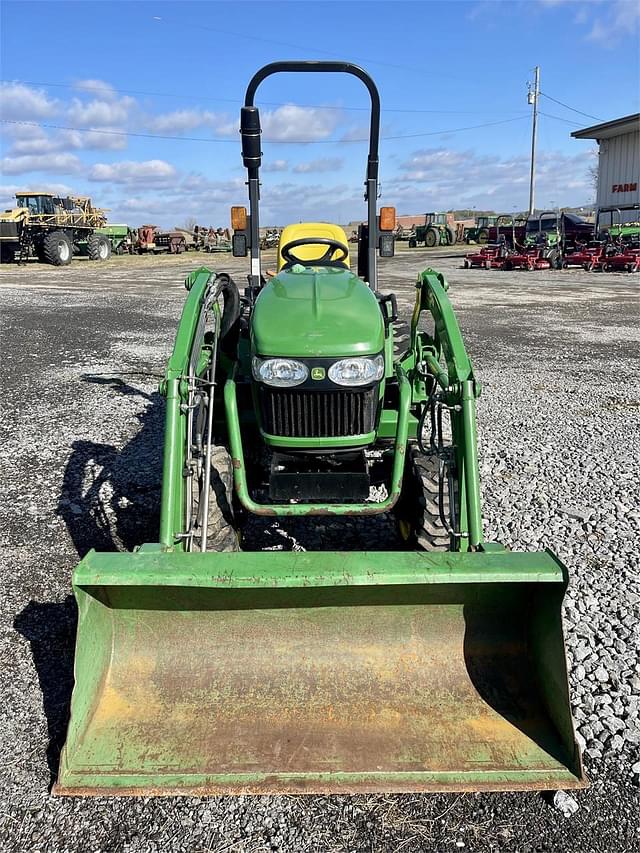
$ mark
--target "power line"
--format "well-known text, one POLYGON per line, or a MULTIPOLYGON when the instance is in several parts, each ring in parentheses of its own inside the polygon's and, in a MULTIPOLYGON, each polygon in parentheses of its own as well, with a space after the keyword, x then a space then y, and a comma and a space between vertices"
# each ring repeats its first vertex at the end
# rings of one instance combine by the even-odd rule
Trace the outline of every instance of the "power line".
MULTIPOLYGON (((89 133, 95 133, 113 136, 130 136, 138 138, 158 139, 178 141, 210 142, 215 143, 238 143, 238 138, 195 137, 110 130, 104 129, 74 127, 45 123, 4 119, 0 119, 0 122, 7 124, 89 133)), ((436 136, 472 130, 524 120, 527 116, 513 118, 456 128, 410 134, 383 136, 380 140, 394 140, 436 136)), ((352 139, 341 138, 337 139, 307 140, 280 140, 263 138, 262 142, 269 144, 337 144, 367 142, 369 137, 352 139)))
POLYGON ((603 121, 603 119, 592 115, 572 107, 550 96, 543 92, 540 92, 541 95, 551 101, 583 116, 588 117, 597 121, 603 121))
MULTIPOLYGON (((476 129, 509 123, 526 119, 527 115, 524 115, 513 118, 505 119, 497 121, 484 123, 470 126, 426 132, 393 136, 384 136, 380 138, 383 140, 392 140, 413 138, 422 137, 436 136, 476 129)), ((345 140, 336 140, 341 142, 345 140)), ((367 141, 365 140, 357 140, 360 141, 367 141)))
MULTIPOLYGON (((230 31, 201 25, 184 24, 183 22, 167 21, 166 23, 173 29, 201 30, 207 32, 265 43, 302 51, 306 54, 311 53, 320 54, 343 60, 343 54, 321 49, 316 46, 317 40, 303 45, 286 42, 253 35, 243 32, 230 31)), ((421 74, 426 74, 466 83, 468 79, 435 71, 430 68, 419 68, 386 62, 368 57, 351 56, 351 61, 364 62, 375 65, 421 74)), ((165 23, 164 18, 154 15, 152 19, 160 23, 165 23)))
POLYGON ((577 127, 585 127, 585 125, 557 116, 540 111, 539 114, 549 118, 557 120, 571 125, 577 127))
MULTIPOLYGON (((156 92, 115 88, 109 85, 101 86, 42 81, 31 81, 19 79, 9 80, 3 78, 0 82, 8 84, 12 83, 33 86, 42 86, 54 88, 61 88, 91 92, 105 92, 129 95, 139 95, 151 97, 186 98, 202 102, 221 103, 228 103, 240 107, 243 98, 202 97, 185 93, 156 92)), ((392 108, 382 108, 381 112, 386 113, 466 115, 487 115, 487 110, 444 110, 392 108)), ((299 107, 332 111, 344 111, 369 112, 369 107, 342 106, 338 105, 334 106, 313 104, 295 104, 299 107)), ((291 106, 290 102, 279 102, 261 101, 261 105, 274 107, 291 106)), ((512 110, 514 114, 522 111, 512 110)))

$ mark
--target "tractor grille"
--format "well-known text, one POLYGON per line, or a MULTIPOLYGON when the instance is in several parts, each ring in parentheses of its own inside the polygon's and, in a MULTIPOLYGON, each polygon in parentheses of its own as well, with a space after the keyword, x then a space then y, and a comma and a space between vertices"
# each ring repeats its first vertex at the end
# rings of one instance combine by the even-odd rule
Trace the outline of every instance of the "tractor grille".
POLYGON ((269 388, 262 385, 259 390, 262 428, 266 433, 282 437, 301 438, 353 436, 372 432, 375 428, 378 394, 378 387, 354 390, 326 391, 269 388))

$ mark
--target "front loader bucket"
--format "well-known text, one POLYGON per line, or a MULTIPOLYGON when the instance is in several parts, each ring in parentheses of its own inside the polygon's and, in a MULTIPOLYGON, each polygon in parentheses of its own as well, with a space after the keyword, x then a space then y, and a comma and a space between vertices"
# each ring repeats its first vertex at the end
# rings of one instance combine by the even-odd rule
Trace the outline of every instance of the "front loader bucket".
POLYGON ((55 792, 59 794, 191 794, 559 789, 585 784, 571 719, 561 621, 566 572, 550 553, 264 553, 194 554, 161 552, 158 546, 146 546, 135 554, 88 554, 74 574, 79 620, 71 717, 55 792))

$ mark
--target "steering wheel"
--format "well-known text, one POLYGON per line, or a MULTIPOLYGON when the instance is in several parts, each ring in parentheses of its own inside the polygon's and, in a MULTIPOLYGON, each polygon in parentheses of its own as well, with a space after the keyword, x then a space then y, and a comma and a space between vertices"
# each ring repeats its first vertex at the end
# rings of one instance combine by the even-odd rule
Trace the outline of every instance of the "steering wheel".
POLYGON ((309 264, 338 263, 344 262, 348 256, 349 250, 345 244, 335 239, 322 237, 306 237, 290 241, 281 248, 280 253, 286 263, 292 265, 297 263, 305 265, 309 264), (303 260, 297 257, 291 250, 304 245, 317 245, 328 246, 325 252, 320 258, 303 260), (332 257, 335 251, 341 252, 340 256, 336 258, 332 257))

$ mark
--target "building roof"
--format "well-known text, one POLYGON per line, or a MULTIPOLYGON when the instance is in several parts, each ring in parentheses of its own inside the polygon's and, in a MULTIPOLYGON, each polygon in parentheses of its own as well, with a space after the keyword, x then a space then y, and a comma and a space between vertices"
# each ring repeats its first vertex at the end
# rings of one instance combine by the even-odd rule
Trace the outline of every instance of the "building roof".
POLYGON ((580 139, 605 139, 636 131, 640 131, 640 113, 632 114, 631 115, 572 132, 570 136, 580 139))

